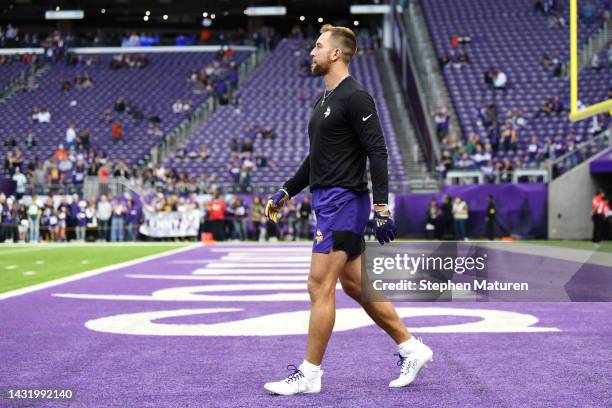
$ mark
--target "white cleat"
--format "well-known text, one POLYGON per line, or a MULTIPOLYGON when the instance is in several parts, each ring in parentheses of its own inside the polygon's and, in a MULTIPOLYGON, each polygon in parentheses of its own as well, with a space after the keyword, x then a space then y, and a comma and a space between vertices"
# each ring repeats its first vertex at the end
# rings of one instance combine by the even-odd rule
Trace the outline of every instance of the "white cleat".
POLYGON ((422 368, 427 366, 427 364, 433 361, 433 353, 431 349, 420 341, 418 349, 404 357, 398 354, 399 358, 398 364, 400 367, 400 376, 389 383, 389 387, 394 388, 403 387, 407 386, 413 382, 422 368))
POLYGON ((272 394, 282 395, 311 394, 320 393, 321 387, 321 378, 323 374, 323 370, 320 371, 318 377, 311 379, 306 378, 306 377, 301 370, 301 365, 298 369, 293 365, 288 365, 287 369, 293 371, 286 379, 276 382, 270 382, 265 384, 264 387, 268 392, 272 394))

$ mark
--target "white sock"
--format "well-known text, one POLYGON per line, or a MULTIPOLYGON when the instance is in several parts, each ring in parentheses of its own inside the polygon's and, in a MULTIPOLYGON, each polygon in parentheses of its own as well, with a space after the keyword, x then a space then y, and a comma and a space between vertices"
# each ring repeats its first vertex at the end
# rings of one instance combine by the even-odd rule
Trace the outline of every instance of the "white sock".
POLYGON ((398 345, 399 352, 402 357, 405 357, 419 348, 421 344, 416 338, 412 336, 409 340, 403 342, 398 345))
POLYGON ((318 366, 311 363, 305 360, 304 360, 300 367, 301 370, 307 379, 314 379, 318 377, 320 373, 321 369, 321 366, 318 366))

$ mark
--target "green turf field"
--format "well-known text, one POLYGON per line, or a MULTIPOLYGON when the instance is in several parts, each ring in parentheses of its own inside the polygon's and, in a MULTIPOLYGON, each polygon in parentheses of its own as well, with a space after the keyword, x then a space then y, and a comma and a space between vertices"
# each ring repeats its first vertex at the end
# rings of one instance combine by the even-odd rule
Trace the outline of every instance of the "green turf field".
POLYGON ((98 244, 70 245, 72 244, 14 245, 0 246, 0 293, 44 282, 85 271, 91 270, 183 247, 189 244, 168 244, 140 244, 136 245, 98 244))
POLYGON ((573 241, 551 240, 537 240, 532 241, 516 241, 521 242, 535 244, 556 246, 557 247, 562 247, 598 252, 612 253, 612 242, 602 242, 602 246, 596 249, 591 241, 573 241))

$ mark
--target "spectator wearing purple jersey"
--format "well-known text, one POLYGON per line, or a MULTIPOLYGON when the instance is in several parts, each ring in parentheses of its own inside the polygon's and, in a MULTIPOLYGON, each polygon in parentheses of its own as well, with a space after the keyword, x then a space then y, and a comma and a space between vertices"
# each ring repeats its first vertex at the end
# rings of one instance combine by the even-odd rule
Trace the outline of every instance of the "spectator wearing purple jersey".
POLYGON ((6 200, 2 208, 2 225, 4 233, 4 240, 11 242, 18 242, 18 237, 17 218, 18 220, 17 208, 14 197, 10 196, 6 200))
POLYGON ((126 203, 126 214, 125 218, 126 230, 126 241, 132 241, 136 240, 139 223, 139 210, 132 198, 129 198, 126 203))
POLYGON ((76 165, 72 168, 72 180, 74 185, 77 190, 81 191, 83 187, 84 183, 85 176, 87 175, 87 167, 83 161, 78 161, 76 165))

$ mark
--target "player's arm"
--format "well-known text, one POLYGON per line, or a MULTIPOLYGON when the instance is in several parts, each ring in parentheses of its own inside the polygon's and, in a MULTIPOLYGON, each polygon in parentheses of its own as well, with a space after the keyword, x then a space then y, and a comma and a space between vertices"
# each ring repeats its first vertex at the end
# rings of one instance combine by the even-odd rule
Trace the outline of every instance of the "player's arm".
POLYGON ((289 199, 297 194, 309 185, 310 163, 309 154, 303 162, 293 177, 288 180, 278 192, 268 199, 265 208, 265 215, 268 220, 276 223, 278 218, 278 212, 289 199))
POLYGON ((360 90, 352 95, 349 100, 349 120, 369 158, 373 195, 373 201, 375 213, 375 221, 376 237, 381 244, 392 241, 396 235, 396 229, 388 205, 388 155, 383 133, 373 98, 366 91, 360 90))

